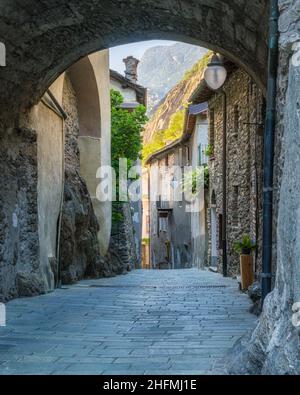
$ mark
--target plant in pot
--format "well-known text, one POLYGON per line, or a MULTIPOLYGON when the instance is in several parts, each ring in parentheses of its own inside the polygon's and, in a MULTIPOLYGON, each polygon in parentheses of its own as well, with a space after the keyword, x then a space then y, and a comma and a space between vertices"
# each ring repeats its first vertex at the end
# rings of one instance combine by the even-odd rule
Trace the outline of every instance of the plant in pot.
POLYGON ((234 249, 240 256, 241 285, 242 290, 246 290, 254 283, 253 253, 256 249, 256 243, 251 239, 249 235, 245 234, 242 239, 234 243, 234 249))

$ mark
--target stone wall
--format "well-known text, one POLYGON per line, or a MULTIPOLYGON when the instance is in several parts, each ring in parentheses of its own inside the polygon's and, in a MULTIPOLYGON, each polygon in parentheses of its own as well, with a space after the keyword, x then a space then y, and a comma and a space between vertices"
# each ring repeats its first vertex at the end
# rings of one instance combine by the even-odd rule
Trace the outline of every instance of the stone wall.
MULTIPOLYGON (((263 117, 264 109, 262 93, 245 71, 238 69, 228 80, 224 87, 227 97, 227 240, 228 262, 228 275, 233 276, 239 274, 239 256, 234 250, 234 242, 240 239, 245 234, 249 234, 254 241, 260 246, 262 238, 262 169, 263 147, 263 117)), ((219 233, 221 217, 223 213, 223 170, 222 166, 223 158, 223 95, 216 95, 209 101, 210 117, 210 143, 214 148, 214 154, 209 162, 210 178, 210 201, 214 193, 216 200, 217 224, 217 242, 220 237, 219 233)), ((257 272, 261 271, 261 247, 257 250, 256 263, 257 272)), ((222 253, 221 244, 218 242, 218 260, 219 270, 222 271, 222 253)), ((208 260, 211 261, 211 244, 210 244, 208 260)))
POLYGON ((111 246, 113 245, 117 254, 122 262, 122 267, 118 268, 123 272, 133 269, 138 267, 139 265, 137 254, 132 215, 132 211, 130 203, 122 203, 115 202, 113 205, 113 212, 114 217, 112 225, 111 242, 111 246))
POLYGON ((300 301, 300 220, 299 216, 300 208, 300 104, 300 66, 299 62, 300 34, 300 3, 296 0, 279 0, 280 10, 280 19, 279 23, 280 35, 279 47, 280 51, 278 83, 277 118, 275 168, 274 221, 274 226, 276 233, 275 241, 277 245, 276 253, 273 257, 274 266, 277 266, 275 288, 265 301, 263 312, 256 330, 241 340, 232 352, 233 362, 229 368, 230 373, 300 375, 300 343, 299 328, 292 326, 293 304, 300 301))
POLYGON ((0 301, 6 301, 15 297, 33 295, 44 292, 44 285, 40 279, 39 264, 39 251, 37 205, 37 136, 34 130, 26 128, 10 129, 9 133, 0 136, 0 171, 1 175, 0 184, 0 281, 0 301))
POLYGON ((73 283, 90 275, 97 275, 100 268, 100 255, 97 234, 99 230, 99 224, 95 215, 89 193, 85 182, 80 175, 80 164, 78 143, 79 125, 76 96, 69 78, 66 76, 64 85, 63 98, 63 107, 68 117, 65 123, 65 187, 60 246, 60 255, 62 271, 62 282, 66 284, 73 283))
POLYGON ((20 11, 19 2, 1 2, 0 7, 0 36, 3 42, 7 42, 7 63, 12 66, 1 69, 0 108, 7 108, 7 104, 26 104, 36 102, 48 86, 71 64, 83 57, 100 49, 127 42, 157 38, 173 39, 206 46, 231 55, 234 61, 244 66, 264 85, 265 81, 267 58, 266 37, 268 29, 267 19, 268 15, 268 0, 251 1, 239 0, 232 1, 224 0, 183 0, 179 1, 161 0, 158 5, 157 0, 138 1, 134 0, 121 1, 101 0, 91 0, 87 1, 69 0, 65 2, 58 0, 45 1, 25 0, 20 11))

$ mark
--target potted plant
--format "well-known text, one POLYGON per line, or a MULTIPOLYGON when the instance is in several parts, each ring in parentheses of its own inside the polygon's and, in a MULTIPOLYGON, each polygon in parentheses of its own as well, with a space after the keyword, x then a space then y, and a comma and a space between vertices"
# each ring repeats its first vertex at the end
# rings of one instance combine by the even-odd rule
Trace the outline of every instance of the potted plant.
POLYGON ((241 282, 241 286, 242 290, 246 290, 253 284, 254 280, 253 256, 253 253, 256 249, 256 242, 252 241, 249 235, 245 234, 240 241, 236 241, 234 244, 234 250, 240 254, 240 260, 241 282))

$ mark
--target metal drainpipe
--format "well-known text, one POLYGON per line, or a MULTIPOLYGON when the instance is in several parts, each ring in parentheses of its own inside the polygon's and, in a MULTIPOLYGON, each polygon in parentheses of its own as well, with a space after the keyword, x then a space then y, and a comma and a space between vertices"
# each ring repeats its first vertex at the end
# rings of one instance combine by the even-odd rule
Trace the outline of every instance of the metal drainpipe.
POLYGON ((262 286, 262 305, 266 297, 272 291, 272 248, 273 200, 273 176, 274 154, 274 141, 276 121, 276 101, 277 79, 278 57, 278 23, 279 15, 278 0, 271 0, 270 5, 269 40, 268 80, 266 118, 264 140, 264 185, 263 196, 264 200, 263 205, 263 261, 262 286))
POLYGON ((64 200, 65 178, 65 138, 64 123, 62 126, 62 184, 61 189, 62 187, 61 195, 60 210, 58 219, 57 230, 57 244, 56 249, 57 271, 57 282, 56 286, 57 288, 61 288, 61 267, 60 246, 61 233, 62 225, 63 210, 64 200))
POLYGON ((222 229, 222 234, 223 266, 223 277, 227 277, 228 273, 227 256, 227 98, 226 93, 223 89, 218 92, 223 96, 223 143, 222 141, 223 148, 222 169, 223 187, 223 197, 222 195, 223 203, 222 229))

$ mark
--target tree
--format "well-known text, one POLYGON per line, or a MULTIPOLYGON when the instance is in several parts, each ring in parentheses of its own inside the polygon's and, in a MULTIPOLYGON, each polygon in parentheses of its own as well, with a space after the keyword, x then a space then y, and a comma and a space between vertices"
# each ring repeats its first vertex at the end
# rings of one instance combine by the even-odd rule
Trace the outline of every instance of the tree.
POLYGON ((142 132, 145 124, 148 120, 145 106, 139 105, 132 113, 121 108, 124 99, 118 91, 111 90, 111 108, 112 116, 111 120, 112 134, 112 165, 118 176, 119 164, 119 158, 127 158, 128 162, 128 169, 133 166, 137 159, 140 158, 142 147, 142 132))
MULTIPOLYGON (((116 172, 117 180, 117 200, 118 198, 119 158, 127 158, 127 171, 132 167, 141 155, 142 145, 142 132, 145 124, 148 120, 145 106, 139 105, 132 113, 121 108, 124 99, 118 91, 111 90, 111 125, 112 143, 111 152, 112 166, 116 172)), ((113 205, 113 222, 118 222, 122 220, 122 216, 120 212, 120 206, 116 201, 113 205)))

